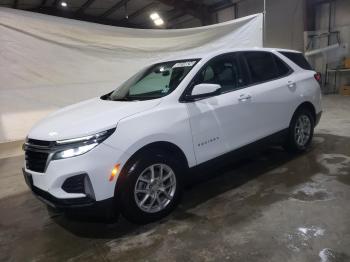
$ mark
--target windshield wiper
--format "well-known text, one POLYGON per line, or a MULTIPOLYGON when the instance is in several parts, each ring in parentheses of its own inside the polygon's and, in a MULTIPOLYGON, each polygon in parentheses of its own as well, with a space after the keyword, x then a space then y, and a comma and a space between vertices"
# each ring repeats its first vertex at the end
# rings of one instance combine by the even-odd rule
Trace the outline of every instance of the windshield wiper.
POLYGON ((110 100, 117 101, 136 101, 141 99, 130 97, 121 97, 123 98, 111 99, 110 97, 110 100))
POLYGON ((130 96, 127 98, 131 98, 133 100, 144 100, 157 99, 163 97, 161 96, 130 96))

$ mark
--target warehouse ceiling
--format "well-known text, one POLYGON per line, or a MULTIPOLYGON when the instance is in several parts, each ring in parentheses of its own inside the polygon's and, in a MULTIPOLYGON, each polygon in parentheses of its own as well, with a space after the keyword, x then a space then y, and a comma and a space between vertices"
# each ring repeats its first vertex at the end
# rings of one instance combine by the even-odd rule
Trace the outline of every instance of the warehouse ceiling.
POLYGON ((210 24, 213 12, 229 7, 232 7, 241 0, 149 0, 0 0, 0 6, 8 7, 64 17, 81 20, 105 24, 119 26, 139 28, 177 28, 177 25, 191 19, 197 19, 203 25, 210 24), (158 26, 150 19, 150 15, 156 12, 160 16, 164 23, 158 26))

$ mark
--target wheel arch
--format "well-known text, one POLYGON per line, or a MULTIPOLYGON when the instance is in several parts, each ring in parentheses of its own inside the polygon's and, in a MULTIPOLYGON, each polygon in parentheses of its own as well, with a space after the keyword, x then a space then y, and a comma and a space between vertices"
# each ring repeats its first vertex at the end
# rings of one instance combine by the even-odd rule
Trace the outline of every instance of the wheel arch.
POLYGON ((188 161, 186 156, 182 149, 174 143, 166 141, 156 141, 158 142, 153 142, 145 145, 138 150, 132 155, 128 161, 140 155, 141 154, 149 152, 158 153, 169 155, 174 155, 180 163, 186 167, 189 167, 188 161))
POLYGON ((166 141, 158 141, 156 142, 152 142, 143 146, 134 153, 131 156, 126 162, 119 174, 116 184, 115 189, 115 196, 117 196, 120 188, 121 188, 125 180, 128 175, 128 171, 131 166, 137 158, 143 155, 146 155, 154 153, 168 155, 178 160, 180 165, 185 169, 189 169, 189 164, 185 154, 182 149, 173 143, 166 141))
POLYGON ((306 101, 302 103, 295 109, 295 110, 291 119, 290 120, 290 124, 295 115, 298 111, 304 108, 310 111, 313 117, 313 120, 316 121, 316 111, 315 107, 311 102, 307 101, 306 101))

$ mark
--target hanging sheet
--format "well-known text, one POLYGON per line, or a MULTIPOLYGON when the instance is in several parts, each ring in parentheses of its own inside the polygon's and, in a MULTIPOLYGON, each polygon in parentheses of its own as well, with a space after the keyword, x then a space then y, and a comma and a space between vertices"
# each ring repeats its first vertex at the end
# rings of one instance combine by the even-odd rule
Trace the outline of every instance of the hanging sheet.
POLYGON ((22 139, 34 123, 50 112, 66 105, 103 94, 115 88, 123 81, 142 67, 157 60, 183 53, 200 52, 237 47, 262 47, 262 14, 254 15, 223 23, 202 27, 186 29, 159 30, 122 28, 91 23, 0 7, 0 142, 22 139))

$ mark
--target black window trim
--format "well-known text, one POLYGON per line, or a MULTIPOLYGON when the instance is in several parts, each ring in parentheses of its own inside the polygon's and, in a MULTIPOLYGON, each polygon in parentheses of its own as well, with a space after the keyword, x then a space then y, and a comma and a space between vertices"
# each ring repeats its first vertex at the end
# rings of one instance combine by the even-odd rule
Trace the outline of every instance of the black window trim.
POLYGON ((304 70, 312 71, 316 71, 314 69, 305 57, 303 53, 301 52, 296 51, 280 50, 282 51, 278 51, 278 53, 287 59, 300 68, 304 70), (297 54, 302 56, 305 60, 306 61, 309 68, 305 68, 301 66, 286 55, 286 53, 293 54, 297 54))
POLYGON ((291 75, 294 71, 286 62, 277 55, 270 51, 262 50, 248 50, 246 51, 237 51, 226 53, 220 54, 214 57, 213 57, 202 66, 193 77, 190 82, 186 87, 179 99, 179 103, 192 103, 201 100, 222 95, 231 92, 235 92, 253 86, 258 85, 277 80, 284 78, 291 75), (236 57, 241 67, 241 63, 244 63, 244 70, 248 75, 249 83, 241 87, 216 94, 204 97, 201 97, 194 99, 188 96, 188 92, 193 88, 193 81, 200 73, 202 69, 206 66, 213 60, 221 56, 227 56, 230 55, 236 56, 236 57), (271 79, 266 81, 258 82, 253 83, 250 70, 248 66, 247 62, 243 54, 246 52, 262 52, 269 53, 274 56, 275 59, 278 59, 289 68, 289 72, 286 74, 277 78, 271 79))
MULTIPOLYGON (((273 52, 264 50, 251 50, 247 51, 240 51, 242 54, 242 59, 243 59, 249 73, 250 81, 250 86, 258 85, 273 81, 285 78, 286 77, 291 75, 294 71, 285 61, 275 54, 273 52), (256 82, 253 83, 251 73, 245 57, 244 58, 244 53, 248 53, 246 52, 263 52, 268 53, 274 57, 274 63, 276 63, 275 59, 279 59, 289 70, 288 73, 281 76, 264 81, 256 82)), ((276 66, 277 68, 277 65, 276 66)))

